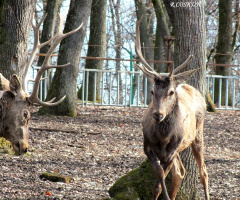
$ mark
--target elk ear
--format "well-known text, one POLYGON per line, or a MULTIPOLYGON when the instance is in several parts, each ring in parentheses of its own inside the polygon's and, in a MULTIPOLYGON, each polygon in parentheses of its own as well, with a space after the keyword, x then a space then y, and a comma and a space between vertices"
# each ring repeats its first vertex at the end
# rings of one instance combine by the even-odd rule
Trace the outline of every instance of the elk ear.
POLYGON ((194 73, 200 69, 201 68, 197 68, 197 69, 186 71, 182 73, 180 73, 176 75, 174 75, 174 80, 176 85, 178 85, 186 81, 191 78, 191 77, 194 73))
POLYGON ((15 97, 15 96, 11 91, 8 91, 4 92, 0 100, 0 117, 1 119, 5 117, 6 113, 11 106, 13 101, 15 97))
POLYGON ((10 81, 10 89, 12 93, 13 91, 13 94, 17 95, 17 94, 21 89, 22 87, 20 82, 17 76, 17 75, 14 74, 11 78, 10 81))

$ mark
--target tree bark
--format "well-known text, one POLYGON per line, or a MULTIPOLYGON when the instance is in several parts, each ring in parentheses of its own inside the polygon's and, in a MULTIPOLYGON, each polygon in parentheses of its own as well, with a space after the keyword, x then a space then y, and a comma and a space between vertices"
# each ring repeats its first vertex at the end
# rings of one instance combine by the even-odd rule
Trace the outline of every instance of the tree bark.
MULTIPOLYGON (((88 48, 87 57, 105 57, 106 47, 106 15, 107 1, 105 0, 93 0, 92 3, 91 11, 90 30, 89 44, 88 48)), ((95 73, 93 72, 89 72, 89 76, 88 95, 88 100, 93 102, 94 98, 94 87, 95 79, 94 81, 95 73)), ((87 59, 86 62, 85 68, 88 69, 99 69, 99 70, 103 69, 104 60, 95 60, 87 59)), ((100 85, 102 74, 98 72, 96 79, 96 101, 100 102, 101 100, 100 89, 100 85)), ((81 96, 82 94, 82 87, 78 92, 78 97, 83 100, 81 96)), ((85 86, 86 84, 86 80, 87 76, 85 76, 85 86)), ((83 93, 86 94, 86 91, 83 93)))
POLYGON ((24 69, 25 65, 27 61, 28 51, 28 46, 31 26, 32 24, 32 19, 35 8, 36 0, 28 0, 30 1, 22 0, 2 0, 0 6, 0 69, 2 74, 9 80, 13 74, 17 74, 21 79, 24 69))
POLYGON ((69 36, 62 41, 59 48, 58 65, 65 64, 70 62, 70 65, 62 69, 57 69, 54 76, 47 95, 47 101, 55 97, 58 99, 66 94, 65 100, 57 106, 51 107, 42 107, 41 112, 46 112, 51 114, 60 115, 64 115, 75 116, 77 112, 76 113, 77 93, 77 80, 79 72, 79 65, 82 47, 86 31, 87 24, 91 9, 91 0, 87 1, 83 0, 72 0, 70 6, 67 18, 65 27, 64 32, 68 32, 78 27, 82 22, 83 24, 82 28, 74 34, 69 36))
MULTIPOLYGON (((166 19, 165 13, 163 7, 161 0, 152 0, 156 15, 157 19, 157 25, 155 37, 154 59, 155 60, 165 60, 164 54, 165 56, 164 49, 164 36, 170 36, 170 33, 166 19)), ((162 63, 160 64, 155 64, 154 69, 158 72, 167 72, 167 67, 162 63)))
MULTIPOLYGON (((47 13, 47 16, 43 23, 42 35, 41 36, 40 43, 43 43, 47 41, 51 38, 52 38, 54 34, 57 16, 59 3, 59 0, 48 0, 46 3, 46 8, 45 6, 44 12, 47 13)), ((40 53, 43 54, 47 54, 48 51, 51 45, 52 44, 49 44, 40 49, 40 53)), ((50 82, 49 78, 48 80, 44 81, 43 81, 39 84, 42 84, 42 92, 43 94, 46 92, 45 89, 46 88, 45 85, 46 84, 49 86, 49 80, 50 82), (47 82, 48 81, 48 85, 47 82)), ((45 56, 39 56, 38 63, 37 65, 40 66, 42 65, 45 58, 45 56)), ((48 70, 47 73, 47 77, 51 78, 50 77, 49 74, 51 70, 48 70)), ((46 77, 45 73, 44 72, 43 77, 46 77)))
MULTIPOLYGON (((232 1, 230 0, 219 0, 219 18, 218 37, 218 41, 216 49, 216 53, 215 58, 216 64, 231 64, 232 58, 232 1)), ((217 66, 216 69, 216 74, 219 75, 227 76, 231 75, 231 68, 229 67, 217 66)), ((228 100, 228 102, 231 106, 231 98, 225 99, 226 93, 226 83, 224 79, 222 82, 222 86, 221 105, 225 105, 225 101, 228 100)), ((219 99, 219 93, 220 95, 219 86, 219 79, 216 79, 215 84, 214 99, 215 103, 217 103, 219 99)))
MULTIPOLYGON (((175 68, 185 61, 189 55, 193 55, 193 59, 191 61, 184 70, 189 70, 199 68, 201 69, 195 73, 188 83, 193 86, 202 93, 203 96, 205 96, 206 79, 205 75, 206 73, 206 35, 204 15, 204 1, 200 2, 197 0, 175 0, 175 4, 181 2, 191 2, 199 5, 200 6, 186 7, 178 7, 174 8, 174 30, 175 34, 174 57, 175 68)), ((186 170, 186 174, 182 184, 180 193, 178 193, 177 199, 184 199, 185 196, 188 199, 196 199, 197 189, 197 178, 199 174, 196 163, 189 147, 180 154, 184 166, 186 170)))
MULTIPOLYGON (((140 20, 141 16, 142 17, 142 21, 140 25, 140 33, 141 47, 147 47, 143 49, 143 56, 144 56, 146 60, 153 60, 154 56, 153 51, 153 42, 151 41, 149 26, 146 13, 146 8, 145 4, 143 0, 135 0, 135 6, 136 8, 137 20, 140 20)), ((149 81, 147 81, 147 104, 149 104, 152 100, 151 89, 152 91, 152 83, 149 81)), ((151 63, 148 64, 153 68, 153 64, 151 63)))

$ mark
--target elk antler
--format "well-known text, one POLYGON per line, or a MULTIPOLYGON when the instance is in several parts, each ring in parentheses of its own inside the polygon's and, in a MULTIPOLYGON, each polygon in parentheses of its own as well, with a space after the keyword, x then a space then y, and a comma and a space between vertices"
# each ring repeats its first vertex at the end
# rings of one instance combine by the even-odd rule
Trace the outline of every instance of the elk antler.
POLYGON ((172 73, 173 75, 180 71, 181 70, 186 67, 186 65, 190 62, 193 57, 193 55, 189 55, 189 56, 186 61, 172 71, 172 73))
POLYGON ((82 26, 82 23, 80 26, 73 30, 67 33, 63 34, 63 21, 59 14, 58 15, 60 20, 59 25, 59 29, 57 33, 50 39, 46 42, 41 44, 39 44, 39 31, 41 23, 43 22, 46 17, 46 13, 45 16, 41 19, 40 23, 36 26, 33 25, 34 35, 34 46, 32 54, 27 65, 26 72, 25 70, 23 81, 24 79, 23 86, 24 84, 23 90, 26 91, 26 82, 27 82, 26 78, 27 72, 29 68, 32 64, 34 58, 38 50, 47 44, 48 44, 52 41, 54 42, 53 43, 48 51, 46 56, 41 67, 38 72, 35 79, 32 94, 28 97, 28 101, 33 104, 38 104, 44 106, 54 106, 59 104, 64 100, 65 96, 60 99, 59 101, 52 103, 52 102, 55 98, 47 102, 45 102, 41 101, 38 97, 38 90, 41 77, 44 72, 45 71, 52 68, 63 68, 69 65, 71 63, 69 63, 62 65, 51 65, 49 64, 50 58, 54 50, 61 41, 66 37, 78 31, 82 26))
POLYGON ((136 52, 144 66, 139 66, 141 65, 136 64, 143 72, 148 78, 151 78, 148 80, 154 79, 154 77, 159 76, 159 74, 153 70, 149 64, 147 63, 142 54, 141 47, 140 36, 140 32, 139 27, 142 20, 142 16, 140 20, 136 22, 136 33, 135 50, 136 52))
MULTIPOLYGON (((152 79, 155 77, 163 75, 168 75, 165 73, 161 73, 159 74, 152 69, 150 65, 147 63, 142 54, 141 48, 140 37, 140 32, 139 27, 142 20, 142 16, 139 21, 136 22, 136 37, 135 48, 136 52, 144 66, 139 66, 141 65, 136 64, 143 72, 148 78, 152 83, 152 79)), ((188 63, 189 63, 193 56, 191 54, 184 63, 183 63, 175 69, 174 70, 170 72, 169 76, 176 74, 178 72, 184 68, 185 68, 188 63)))

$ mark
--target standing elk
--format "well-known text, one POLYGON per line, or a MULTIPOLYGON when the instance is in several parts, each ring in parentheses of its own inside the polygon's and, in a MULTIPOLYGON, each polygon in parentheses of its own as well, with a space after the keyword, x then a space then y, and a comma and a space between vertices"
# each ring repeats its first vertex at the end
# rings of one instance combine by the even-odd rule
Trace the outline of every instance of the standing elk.
POLYGON ((150 67, 144 58, 141 51, 140 36, 139 26, 142 20, 136 21, 136 40, 135 44, 136 52, 144 66, 137 65, 143 72, 149 81, 155 85, 152 91, 153 99, 144 114, 142 123, 144 139, 144 151, 155 173, 158 180, 153 189, 153 199, 157 200, 162 191, 162 189, 166 200, 175 199, 180 185, 181 185, 185 172, 179 153, 191 145, 191 148, 199 169, 201 181, 204 187, 205 195, 206 199, 209 199, 208 184, 208 175, 204 161, 203 152, 204 145, 203 134, 204 119, 206 108, 205 101, 201 94, 194 88, 187 84, 183 84, 183 82, 189 79, 198 69, 186 71, 175 75, 175 73, 184 68, 189 62, 192 56, 191 56, 182 64, 168 74, 167 73, 159 74, 150 67), (172 173, 172 189, 169 197, 165 183, 165 179, 170 169, 172 173))
POLYGON ((50 65, 50 59, 52 54, 54 50, 61 41, 66 37, 76 32, 81 28, 82 24, 77 28, 67 33, 63 34, 63 21, 59 15, 60 20, 59 25, 59 29, 57 33, 50 39, 46 43, 39 44, 39 30, 42 23, 48 14, 46 14, 41 20, 37 26, 32 25, 34 32, 34 45, 32 53, 26 66, 22 80, 22 84, 16 75, 13 75, 9 81, 0 74, 1 84, 3 91, 0 91, 0 133, 0 137, 4 137, 11 142, 14 150, 18 153, 22 153, 27 152, 29 144, 28 143, 29 134, 28 131, 28 126, 30 118, 30 109, 33 104, 45 106, 54 106, 60 104, 64 100, 65 96, 58 101, 54 103, 55 98, 47 102, 41 101, 38 97, 38 90, 41 79, 43 72, 49 69, 54 68, 62 68, 68 66, 70 63, 63 65, 50 65), (47 53, 43 63, 36 76, 34 83, 33 90, 30 96, 28 95, 27 90, 27 77, 28 71, 33 62, 36 55, 40 48, 51 43, 52 43, 50 48, 47 53))

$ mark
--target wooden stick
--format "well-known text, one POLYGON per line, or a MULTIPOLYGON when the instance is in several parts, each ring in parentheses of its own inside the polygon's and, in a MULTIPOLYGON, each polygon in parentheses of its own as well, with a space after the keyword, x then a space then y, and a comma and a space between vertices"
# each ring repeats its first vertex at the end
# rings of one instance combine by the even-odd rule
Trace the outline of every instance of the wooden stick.
POLYGON ((33 127, 29 127, 29 129, 34 130, 48 131, 51 132, 63 132, 76 133, 76 134, 80 132, 80 131, 75 130, 63 129, 49 128, 41 128, 33 127))

